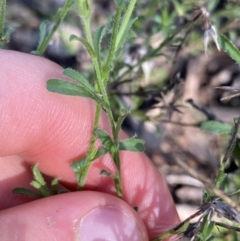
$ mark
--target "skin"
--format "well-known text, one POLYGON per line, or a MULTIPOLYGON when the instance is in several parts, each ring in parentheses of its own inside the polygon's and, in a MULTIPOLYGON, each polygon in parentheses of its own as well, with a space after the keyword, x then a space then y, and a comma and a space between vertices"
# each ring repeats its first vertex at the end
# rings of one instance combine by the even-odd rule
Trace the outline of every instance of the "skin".
MULTIPOLYGON (((70 166, 73 161, 85 156, 87 152, 94 118, 95 104, 89 99, 64 95, 48 92, 46 88, 46 81, 51 78, 63 78, 62 73, 63 69, 54 63, 41 57, 5 50, 0 50, 0 157, 0 211, 0 240, 46 240, 105 240, 107 235, 113 240, 148 240, 153 238, 179 223, 179 218, 166 184, 158 171, 144 153, 120 152, 123 194, 123 201, 116 197, 113 181, 108 177, 98 175, 102 169, 114 172, 116 167, 108 154, 93 163, 88 174, 84 192, 76 192, 76 183, 74 173, 70 166), (37 163, 40 171, 51 177, 59 177, 62 184, 73 192, 38 200, 11 194, 11 190, 16 187, 23 187, 30 188, 29 184, 32 179, 31 165, 37 163), (134 206, 138 206, 138 212, 132 210, 134 206)), ((106 115, 102 112, 99 127, 110 133, 109 125, 106 115)), ((126 138, 126 134, 120 133, 120 139, 126 138)))

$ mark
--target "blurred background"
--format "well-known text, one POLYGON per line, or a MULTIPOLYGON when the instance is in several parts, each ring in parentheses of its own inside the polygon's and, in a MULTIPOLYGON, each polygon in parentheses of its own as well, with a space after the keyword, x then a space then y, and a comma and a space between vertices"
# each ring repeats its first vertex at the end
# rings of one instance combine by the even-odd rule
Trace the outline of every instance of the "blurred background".
MULTIPOLYGON (((233 124, 233 118, 240 116, 240 96, 224 101, 220 100, 231 93, 215 88, 221 86, 229 86, 236 89, 240 88, 240 67, 223 50, 218 50, 216 44, 210 39, 208 47, 205 52, 204 39, 206 30, 204 15, 210 22, 210 27, 214 26, 219 34, 224 34, 238 47, 240 47, 240 0, 222 0, 198 1, 198 6, 194 0, 170 0, 166 1, 146 0, 137 0, 134 16, 139 17, 134 23, 131 33, 125 46, 118 54, 108 87, 108 92, 116 117, 122 107, 130 107, 131 115, 126 118, 123 127, 130 136, 135 134, 146 141, 146 153, 165 177, 170 189, 182 219, 186 218, 197 210, 202 201, 203 184, 192 177, 175 163, 176 154, 184 155, 184 161, 200 175, 213 181, 216 176, 221 160, 225 152, 229 136, 228 134, 218 135, 204 131, 200 126, 205 121, 216 121, 233 124)), ((39 40, 39 27, 42 21, 49 20, 48 29, 53 26, 54 16, 59 8, 64 4, 65 0, 7 0, 7 7, 6 26, 16 29, 12 34, 8 49, 29 53, 37 48, 39 40)), ((68 41, 71 34, 84 37, 80 19, 72 8, 54 36, 44 55, 65 68, 69 66, 80 71, 89 79, 94 79, 93 68, 86 50, 78 41, 68 41)), ((114 1, 106 0, 93 0, 92 31, 101 25, 111 26, 111 20, 115 7, 114 1)), ((226 170, 227 177, 224 183, 224 190, 228 193, 239 190, 240 186, 239 164, 240 156, 239 139, 237 139, 236 147, 226 170)), ((221 229, 218 233, 218 240, 239 240, 240 236, 232 231, 221 229)), ((110 32, 106 33, 102 44, 103 56, 108 47, 110 32)), ((233 199, 239 202, 239 195, 234 195, 233 199)))

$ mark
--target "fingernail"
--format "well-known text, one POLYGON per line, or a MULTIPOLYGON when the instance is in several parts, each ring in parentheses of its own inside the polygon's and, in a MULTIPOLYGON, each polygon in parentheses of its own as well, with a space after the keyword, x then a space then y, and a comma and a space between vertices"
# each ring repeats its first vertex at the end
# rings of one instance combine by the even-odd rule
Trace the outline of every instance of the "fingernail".
POLYGON ((125 241, 137 241, 144 240, 142 232, 138 228, 136 222, 126 213, 119 209, 115 207, 109 207, 105 207, 99 208, 92 211, 83 218, 80 223, 80 227, 77 232, 78 240, 85 241, 107 240, 116 241, 124 240, 125 241))

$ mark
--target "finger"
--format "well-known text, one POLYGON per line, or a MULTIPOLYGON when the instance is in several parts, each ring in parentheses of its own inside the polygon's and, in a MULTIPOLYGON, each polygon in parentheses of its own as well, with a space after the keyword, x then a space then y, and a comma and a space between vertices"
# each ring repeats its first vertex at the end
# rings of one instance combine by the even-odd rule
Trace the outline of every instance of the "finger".
MULTIPOLYGON (((72 170, 69 165, 75 160, 85 156, 87 152, 93 124, 95 105, 91 100, 79 97, 70 97, 48 92, 46 89, 46 81, 50 78, 62 78, 62 69, 58 66, 51 62, 38 57, 2 50, 0 53, 0 76, 1 82, 0 89, 1 95, 0 107, 4 115, 0 117, 1 134, 0 137, 0 155, 14 155, 18 154, 30 163, 38 163, 40 170, 49 175, 56 177, 60 177, 62 181, 70 183, 75 183, 75 178, 72 170)), ((148 229, 150 237, 154 237, 175 224, 179 221, 174 205, 166 185, 160 174, 149 160, 143 154, 127 152, 121 152, 121 166, 123 193, 123 197, 130 205, 138 207, 138 211, 148 229)), ((105 155, 104 157, 94 162, 91 167, 86 182, 86 188, 115 194, 114 183, 112 179, 108 177, 99 175, 100 171, 104 169, 111 172, 115 172, 115 166, 109 155, 105 155)), ((109 132, 111 131, 106 117, 103 113, 101 117, 99 126, 109 132)))
POLYGON ((148 238, 146 230, 141 220, 136 212, 131 207, 121 200, 111 195, 89 191, 83 192, 63 194, 35 201, 2 211, 0 217, 0 240, 17 240, 22 240, 26 241, 39 240, 50 241, 55 240, 62 241, 79 240, 83 241, 106 240, 118 241, 122 240, 127 241, 147 241, 148 238))
POLYGON ((8 208, 24 203, 28 202, 33 200, 34 199, 26 196, 18 195, 13 196, 12 191, 16 186, 17 185, 20 187, 24 187, 30 189, 31 189, 30 185, 29 184, 32 180, 32 175, 30 165, 25 162, 21 157, 17 156, 9 156, 5 157, 0 157, 0 168, 1 166, 0 173, 0 211, 4 209, 8 208))

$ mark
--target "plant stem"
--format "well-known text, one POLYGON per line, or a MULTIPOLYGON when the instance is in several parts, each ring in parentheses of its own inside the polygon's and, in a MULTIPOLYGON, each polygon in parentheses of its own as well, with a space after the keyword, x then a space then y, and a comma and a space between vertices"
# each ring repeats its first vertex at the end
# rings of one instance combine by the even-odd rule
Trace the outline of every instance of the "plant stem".
POLYGON ((83 19, 83 24, 86 38, 93 49, 93 43, 91 31, 90 24, 90 17, 84 18, 86 17, 81 18, 83 19))
POLYGON ((112 35, 110 43, 110 48, 108 56, 106 65, 107 71, 106 75, 104 77, 105 81, 105 85, 106 85, 108 80, 109 74, 112 69, 112 64, 114 56, 114 54, 116 50, 116 41, 117 39, 119 26, 121 15, 123 8, 124 7, 118 7, 117 10, 114 21, 114 23, 112 35))
MULTIPOLYGON (((92 49, 94 49, 92 36, 90 22, 90 16, 86 17, 83 16, 82 18, 84 30, 86 38, 89 44, 91 45, 92 49)), ((98 84, 97 82, 98 87, 99 86, 99 82, 101 82, 102 76, 102 71, 100 67, 100 63, 97 57, 92 57, 92 61, 95 68, 95 70, 98 84)))
MULTIPOLYGON (((79 189, 82 190, 84 186, 89 167, 91 163, 94 159, 95 152, 94 145, 96 140, 96 136, 94 133, 98 126, 99 121, 102 107, 101 104, 97 103, 93 127, 92 134, 89 146, 85 167, 81 173, 81 176, 80 176, 78 181, 79 185, 79 189)), ((98 59, 94 57, 92 57, 92 61, 95 69, 96 78, 97 80, 95 86, 95 90, 99 93, 102 89, 106 89, 101 85, 102 81, 102 73, 98 59)), ((90 24, 90 15, 88 16, 82 16, 83 25, 85 33, 86 39, 93 49, 94 49, 92 36, 90 24)))
MULTIPOLYGON (((117 169, 117 174, 114 180, 117 194, 121 199, 122 197, 121 174, 120 169, 120 159, 118 143, 118 135, 122 121, 120 116, 117 126, 115 126, 115 122, 106 90, 106 86, 109 78, 109 74, 112 69, 112 65, 115 52, 124 34, 131 16, 133 10, 137 0, 130 0, 130 2, 125 15, 121 26, 119 32, 118 31, 120 23, 121 18, 121 14, 123 10, 123 7, 118 7, 116 12, 111 40, 109 53, 105 67, 105 72, 103 77, 101 66, 100 63, 100 59, 92 56, 92 60, 95 70, 97 82, 95 86, 96 91, 101 93, 103 99, 104 105, 104 109, 106 110, 109 120, 112 132, 114 145, 114 149, 111 154, 117 169)), ((86 177, 91 161, 94 160, 94 145, 96 138, 94 132, 98 126, 100 115, 101 105, 97 103, 97 108, 94 120, 94 125, 88 153, 85 165, 84 170, 80 175, 79 180, 79 188, 82 189, 84 185, 86 177)), ((90 14, 82 17, 84 29, 87 41, 91 46, 94 49, 93 41, 91 32, 90 23, 90 14)))
POLYGON ((116 49, 117 49, 124 34, 126 27, 127 26, 132 14, 132 12, 136 3, 137 0, 130 0, 129 4, 127 8, 127 10, 124 16, 124 18, 121 25, 119 32, 117 36, 116 43, 116 47, 115 45, 116 49))
POLYGON ((88 151, 87 158, 85 165, 85 167, 83 171, 81 171, 81 175, 78 180, 79 190, 82 190, 84 186, 85 182, 89 167, 91 162, 94 157, 94 150, 95 152, 94 145, 96 140, 96 136, 94 133, 95 131, 98 127, 98 125, 100 117, 101 110, 102 108, 100 104, 98 103, 97 103, 95 115, 94 120, 93 128, 91 137, 88 151))
POLYGON ((94 149, 94 144, 96 139, 96 135, 94 134, 98 127, 98 125, 100 117, 101 109, 101 105, 98 103, 97 103, 95 115, 94 120, 93 130, 92 133, 93 133, 91 137, 88 153, 88 156, 92 154, 94 149))
POLYGON ((56 17, 56 21, 49 34, 42 43, 42 44, 38 46, 36 51, 39 55, 43 55, 44 52, 49 44, 49 43, 59 26, 62 22, 66 15, 73 3, 73 0, 67 0, 65 4, 59 12, 57 13, 56 17))
POLYGON ((6 0, 0 0, 0 39, 1 39, 3 38, 4 30, 5 14, 6 6, 6 0))

